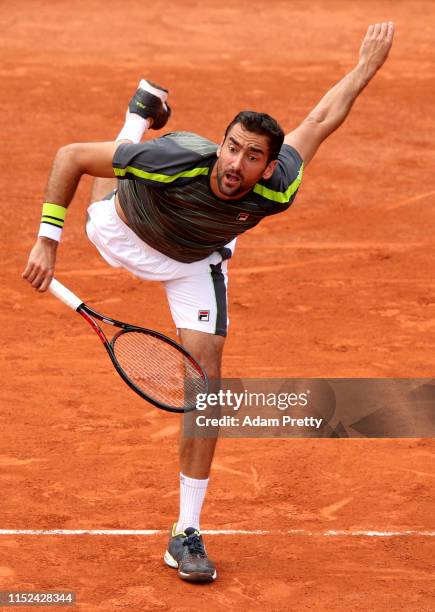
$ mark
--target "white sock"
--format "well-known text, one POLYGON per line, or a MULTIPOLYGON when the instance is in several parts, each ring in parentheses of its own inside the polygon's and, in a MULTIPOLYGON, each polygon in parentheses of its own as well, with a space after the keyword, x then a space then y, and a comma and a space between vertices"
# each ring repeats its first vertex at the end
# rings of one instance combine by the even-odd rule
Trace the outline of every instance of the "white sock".
POLYGON ((187 527, 192 527, 198 530, 200 529, 199 519, 209 480, 210 479, 195 479, 185 476, 180 472, 180 512, 178 522, 176 528, 176 533, 183 532, 187 527))
POLYGON ((149 123, 148 119, 144 119, 139 115, 135 113, 131 113, 127 110, 125 122, 123 127, 117 137, 116 141, 124 140, 128 140, 133 143, 137 144, 141 141, 143 134, 147 131, 149 127, 149 123))

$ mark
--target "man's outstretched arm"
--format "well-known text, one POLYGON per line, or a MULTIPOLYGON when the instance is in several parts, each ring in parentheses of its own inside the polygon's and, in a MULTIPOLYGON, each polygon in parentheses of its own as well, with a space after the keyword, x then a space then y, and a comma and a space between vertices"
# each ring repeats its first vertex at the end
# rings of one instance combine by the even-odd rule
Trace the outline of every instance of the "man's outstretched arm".
POLYGON ((359 60, 356 66, 346 76, 327 92, 316 106, 296 129, 286 135, 284 142, 295 148, 301 156, 306 166, 310 162, 322 142, 343 123, 357 98, 387 59, 393 40, 395 25, 391 22, 369 26, 359 52, 359 60))

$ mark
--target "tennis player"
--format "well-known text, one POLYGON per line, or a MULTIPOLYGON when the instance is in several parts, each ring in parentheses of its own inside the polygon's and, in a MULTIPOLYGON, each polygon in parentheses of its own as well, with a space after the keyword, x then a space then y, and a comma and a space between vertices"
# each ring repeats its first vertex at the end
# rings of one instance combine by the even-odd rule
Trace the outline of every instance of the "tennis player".
MULTIPOLYGON (((148 81, 142 81, 130 104, 122 130, 113 142, 68 145, 60 149, 55 157, 48 182, 38 238, 31 251, 23 276, 38 291, 46 291, 54 273, 56 254, 67 210, 82 174, 95 176, 88 216, 87 235, 110 266, 125 268, 141 279, 161 281, 164 285, 172 315, 182 343, 202 363, 212 381, 220 378, 222 352, 227 331, 227 266, 234 252, 237 236, 258 224, 264 217, 287 210, 296 196, 305 166, 311 161, 322 142, 344 122, 355 101, 386 60, 393 41, 394 24, 389 22, 370 25, 361 46, 356 66, 329 90, 301 124, 286 135, 276 121, 267 114, 247 111, 240 112, 227 128, 219 145, 193 133, 185 132, 172 133, 140 144, 146 130, 163 128, 170 116, 166 90, 148 81)), ((200 514, 208 484, 216 438, 182 438, 180 445, 180 510, 178 519, 172 527, 164 559, 184 580, 208 582, 216 579, 216 567, 208 557, 200 531, 200 514)))

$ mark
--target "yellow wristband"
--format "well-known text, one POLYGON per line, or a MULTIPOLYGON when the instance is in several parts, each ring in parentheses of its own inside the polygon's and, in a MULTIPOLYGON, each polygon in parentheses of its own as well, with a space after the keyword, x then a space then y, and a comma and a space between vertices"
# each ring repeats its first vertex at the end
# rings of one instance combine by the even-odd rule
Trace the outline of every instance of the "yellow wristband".
POLYGON ((41 223, 47 223, 53 225, 57 227, 63 228, 67 210, 65 207, 56 204, 45 202, 42 208, 42 214, 41 223))
POLYGON ((38 236, 48 237, 59 242, 60 241, 67 210, 65 207, 56 204, 45 202, 42 208, 42 215, 40 228, 38 236))

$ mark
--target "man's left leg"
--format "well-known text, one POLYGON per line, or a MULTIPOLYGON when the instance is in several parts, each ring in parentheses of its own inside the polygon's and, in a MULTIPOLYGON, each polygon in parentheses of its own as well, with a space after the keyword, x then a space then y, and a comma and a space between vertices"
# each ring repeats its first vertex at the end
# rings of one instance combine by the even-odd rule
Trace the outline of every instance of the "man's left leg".
MULTIPOLYGON (((232 249, 225 249, 220 253, 215 253, 206 261, 202 272, 199 275, 193 264, 192 273, 165 283, 167 293, 172 315, 178 330, 182 344, 201 364, 208 374, 210 392, 216 392, 220 389, 221 363, 228 323, 227 310, 227 258, 231 256, 232 249)), ((180 440, 180 510, 178 520, 171 530, 168 548, 165 554, 165 562, 172 567, 177 568, 181 578, 193 581, 213 581, 216 577, 216 570, 213 563, 208 559, 200 532, 200 514, 208 485, 208 481, 218 435, 218 429, 197 430, 194 425, 195 412, 191 412, 183 417, 180 440)))
MULTIPOLYGON (((209 582, 214 580, 217 576, 216 568, 207 555, 200 531, 200 514, 208 485, 210 470, 216 445, 218 432, 215 436, 200 437, 195 435, 185 435, 182 423, 180 435, 180 511, 178 521, 173 525, 167 550, 164 558, 166 563, 172 567, 178 568, 178 572, 181 578, 191 581, 209 582)), ((222 355, 225 337, 183 328, 178 330, 182 344, 203 366, 209 379, 210 390, 217 389, 220 380, 222 355)))
MULTIPOLYGON (((221 374, 221 368, 222 356, 225 338, 221 336, 188 329, 179 329, 180 338, 183 345, 203 366, 209 379, 211 390, 219 385, 221 374)), ((180 470, 182 474, 192 479, 208 479, 215 449, 217 437, 185 437, 182 427, 180 443, 180 470)), ((195 526, 199 529, 199 525, 186 524, 186 519, 181 518, 178 523, 178 529, 183 529, 190 526, 195 526)))

